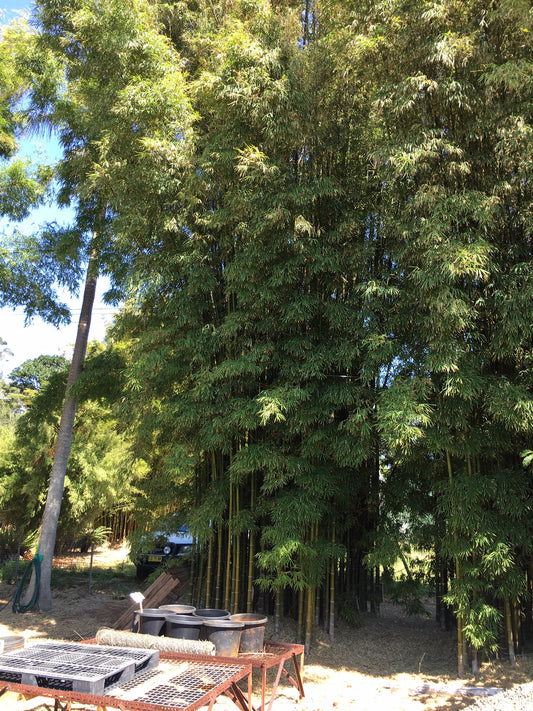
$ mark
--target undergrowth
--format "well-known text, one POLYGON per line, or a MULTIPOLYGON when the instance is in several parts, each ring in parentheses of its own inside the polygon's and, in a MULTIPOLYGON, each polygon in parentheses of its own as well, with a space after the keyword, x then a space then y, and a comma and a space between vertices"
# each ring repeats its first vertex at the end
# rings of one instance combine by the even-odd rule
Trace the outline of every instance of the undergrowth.
MULTIPOLYGON (((89 586, 89 579, 91 579, 91 590, 109 593, 116 597, 123 597, 129 594, 137 585, 135 577, 135 567, 127 558, 111 566, 107 565, 103 566, 94 561, 91 573, 89 562, 78 562, 71 565, 54 565, 52 569, 52 589, 63 590, 74 587, 89 586)), ((10 559, 0 564, 0 582, 14 584, 20 580, 29 561, 21 560, 17 571, 16 560, 10 559)))

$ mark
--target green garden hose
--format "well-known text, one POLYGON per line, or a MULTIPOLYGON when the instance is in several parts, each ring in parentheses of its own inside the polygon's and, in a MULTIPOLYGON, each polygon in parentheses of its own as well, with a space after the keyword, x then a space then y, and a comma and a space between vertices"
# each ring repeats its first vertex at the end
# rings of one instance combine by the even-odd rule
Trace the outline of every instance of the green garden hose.
POLYGON ((20 582, 14 595, 12 609, 13 613, 24 613, 30 611, 36 604, 38 600, 39 594, 40 579, 42 555, 36 554, 25 569, 20 582), (31 598, 27 603, 21 603, 20 599, 26 586, 31 583, 33 574, 34 587, 31 598))

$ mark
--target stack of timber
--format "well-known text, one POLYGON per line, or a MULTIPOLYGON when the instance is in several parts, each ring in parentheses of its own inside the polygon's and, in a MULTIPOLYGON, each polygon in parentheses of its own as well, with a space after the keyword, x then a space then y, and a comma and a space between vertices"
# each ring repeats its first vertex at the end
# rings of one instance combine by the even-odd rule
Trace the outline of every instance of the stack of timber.
MULTIPOLYGON (((167 570, 160 575, 144 593, 145 597, 143 603, 143 608, 158 608, 171 594, 176 600, 180 597, 188 586, 189 578, 189 573, 187 568, 183 566, 178 568, 172 568, 167 570)), ((132 603, 128 609, 117 619, 113 626, 114 629, 121 630, 129 630, 133 621, 134 613, 140 609, 138 603, 132 603)))

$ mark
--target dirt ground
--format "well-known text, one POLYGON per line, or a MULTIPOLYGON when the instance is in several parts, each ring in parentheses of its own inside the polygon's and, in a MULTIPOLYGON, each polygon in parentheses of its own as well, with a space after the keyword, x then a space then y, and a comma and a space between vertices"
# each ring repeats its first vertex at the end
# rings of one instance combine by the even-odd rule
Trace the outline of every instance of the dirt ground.
MULTIPOLYGON (((361 711, 453 711, 469 707, 476 699, 459 694, 456 688, 473 685, 483 687, 509 687, 533 680, 533 657, 521 656, 514 670, 504 661, 484 665, 477 678, 457 679, 455 635, 439 629, 432 617, 406 617, 398 607, 386 602, 381 605, 379 615, 363 613, 360 626, 356 628, 343 623, 337 626, 334 641, 320 629, 316 631, 311 650, 305 659, 304 680, 305 698, 299 701, 297 691, 287 682, 281 681, 272 711, 343 711, 350 709, 361 711), (426 693, 433 690, 439 685, 438 693, 426 693)), ((87 585, 58 591, 53 596, 53 610, 48 613, 31 612, 23 614, 13 614, 9 602, 13 594, 13 586, 0 583, 0 636, 20 635, 26 639, 47 638, 74 641, 93 638, 100 627, 110 626, 131 603, 129 598, 117 599, 96 589, 89 596, 87 585)), ((7 711, 50 710, 54 704, 45 699, 19 700, 13 695, 0 697, 0 709, 7 711)), ((96 552, 95 563, 124 559, 128 553, 123 549, 103 549, 96 552)), ((288 622, 279 636, 275 637, 269 621, 266 630, 266 638, 295 642, 295 628, 288 622)), ((217 701, 215 709, 236 708, 227 701, 217 701)), ((84 561, 78 556, 62 563, 79 565, 84 561)), ((81 711, 81 706, 73 705, 73 709, 81 711)))

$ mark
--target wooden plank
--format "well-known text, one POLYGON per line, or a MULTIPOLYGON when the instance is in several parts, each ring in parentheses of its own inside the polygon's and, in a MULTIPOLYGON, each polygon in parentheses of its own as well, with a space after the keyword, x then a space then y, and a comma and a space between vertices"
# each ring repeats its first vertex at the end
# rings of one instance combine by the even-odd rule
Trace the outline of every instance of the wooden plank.
MULTIPOLYGON (((165 570, 144 593, 145 597, 143 604, 143 608, 154 608, 159 607, 170 594, 177 588, 183 584, 177 574, 172 574, 165 570)), ((132 603, 128 609, 117 619, 113 626, 114 629, 129 629, 133 621, 134 614, 139 608, 138 603, 132 603)))
POLYGON ((399 689, 413 695, 432 695, 436 694, 440 695, 459 696, 492 696, 500 693, 504 691, 501 687, 462 686, 460 682, 456 683, 440 683, 426 682, 414 687, 410 687, 400 683, 396 683, 387 684, 382 688, 399 689))

